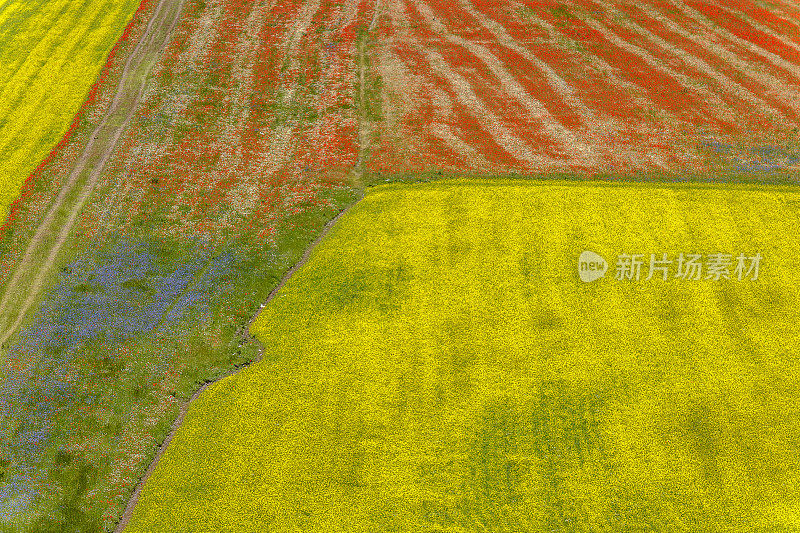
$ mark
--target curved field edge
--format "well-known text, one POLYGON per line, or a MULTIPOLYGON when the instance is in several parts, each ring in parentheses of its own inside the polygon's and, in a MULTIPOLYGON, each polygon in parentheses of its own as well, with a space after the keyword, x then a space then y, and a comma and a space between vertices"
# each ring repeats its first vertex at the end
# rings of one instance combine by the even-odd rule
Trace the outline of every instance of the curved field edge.
MULTIPOLYGON (((2 19, 2 28, 14 28, 0 33, 0 48, 5 59, 1 61, 3 82, 0 86, 3 102, 0 113, 4 118, 0 123, 0 159, 4 163, 0 180, 0 228, 5 226, 10 206, 22 191, 25 180, 37 171, 43 158, 52 156, 53 146, 59 147, 65 144, 76 127, 74 119, 76 110, 85 108, 92 100, 120 41, 125 38, 136 12, 142 11, 150 1, 125 0, 124 2, 93 2, 89 3, 49 2, 17 10, 2 19), (54 48, 69 46, 66 53, 52 53, 54 48), (52 10, 60 11, 58 16, 53 16, 52 10)), ((12 10, 14 1, 3 5, 3 11, 12 10)))
POLYGON ((796 340, 798 299, 795 260, 798 191, 664 185, 659 188, 571 186, 513 181, 482 183, 465 181, 376 187, 343 218, 250 328, 264 343, 264 360, 210 387, 196 400, 148 483, 126 531, 218 530, 222 531, 302 530, 309 531, 626 529, 691 531, 720 529, 789 530, 796 528, 798 424, 796 340), (764 266, 758 281, 663 281, 580 283, 576 277, 577 254, 590 248, 608 258, 625 251, 666 252, 716 250, 764 254, 764 266))
MULTIPOLYGON (((3 382, 4 403, 4 426, 4 459, 10 450, 12 462, 4 461, 5 481, 21 483, 28 479, 38 495, 12 523, 21 531, 57 531, 74 524, 91 531, 113 531, 139 479, 145 473, 183 405, 200 387, 259 357, 259 344, 246 334, 246 326, 272 288, 303 253, 323 225, 356 198, 346 191, 333 191, 329 205, 286 217, 280 227, 276 246, 255 255, 249 243, 233 242, 212 249, 201 242, 166 241, 142 235, 118 236, 98 253, 85 245, 73 251, 44 297, 45 304, 6 355, 14 380, 3 382), (64 331, 59 339, 47 335, 47 331, 64 331), (37 468, 26 470, 31 461, 37 468), (114 304, 124 300, 124 308, 114 304)), ((10 501, 2 501, 6 513, 10 501)))
MULTIPOLYGON (((115 532, 124 531, 137 504, 142 490, 157 465, 160 458, 168 447, 176 432, 180 427, 190 406, 207 388, 217 382, 238 372, 251 364, 260 360, 263 355, 263 346, 249 331, 252 324, 257 318, 259 314, 254 314, 248 323, 238 332, 241 336, 237 355, 242 352, 248 354, 243 358, 242 362, 237 364, 222 375, 210 376, 202 384, 181 407, 179 414, 172 423, 169 433, 159 446, 154 458, 150 459, 148 469, 139 480, 120 520, 116 525, 115 532), (257 355, 250 355, 257 345, 257 355)), ((305 264, 314 249, 334 224, 355 204, 351 203, 343 208, 338 214, 325 223, 319 234, 295 264, 282 276, 280 280, 270 291, 260 308, 264 308, 277 294, 283 286, 294 273, 305 264)))
MULTIPOLYGON (((9 340, 2 362, 7 370, 0 399, 2 417, 0 467, 0 514, 5 526, 37 531, 63 531, 67 526, 87 530, 112 529, 139 475, 143 472, 185 398, 201 384, 256 356, 256 347, 240 334, 267 291, 301 254, 323 223, 359 195, 352 188, 324 182, 325 186, 270 182, 273 217, 257 238, 249 225, 243 235, 208 240, 199 235, 163 236, 163 212, 137 213, 129 227, 106 229, 100 238, 87 233, 85 211, 81 212, 82 223, 55 261, 59 268, 48 275, 38 302, 18 333, 9 340)), ((27 245, 37 219, 33 215, 14 225, 12 247, 4 240, 2 258, 9 266, 16 258, 15 252, 27 245)), ((38 195, 25 197, 24 208, 41 215, 58 184, 36 181, 38 195)), ((52 170, 55 176, 73 163, 82 146, 76 144, 52 170)), ((186 47, 186 31, 165 55, 181 53, 186 47)), ((186 17, 195 22, 205 4, 194 2, 186 17)), ((91 198, 91 207, 101 205, 108 197, 99 192, 91 198)), ((215 219, 199 213, 200 222, 215 219)), ((147 175, 148 189, 156 189, 147 175)), ((155 85, 170 77, 168 71, 155 85)))

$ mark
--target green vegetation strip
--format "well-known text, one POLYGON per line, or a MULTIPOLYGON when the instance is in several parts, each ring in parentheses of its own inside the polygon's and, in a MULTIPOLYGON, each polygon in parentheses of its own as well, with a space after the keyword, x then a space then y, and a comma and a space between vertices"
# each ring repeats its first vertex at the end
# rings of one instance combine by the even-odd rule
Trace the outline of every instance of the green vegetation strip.
POLYGON ((337 224, 251 327, 264 345, 264 360, 208 388, 195 402, 146 486, 127 531, 776 531, 794 531, 800 526, 798 482, 800 427, 798 388, 798 193, 767 186, 760 190, 702 186, 570 185, 504 180, 395 184, 374 188, 337 224), (759 279, 614 281, 613 275, 588 285, 577 280, 577 256, 587 248, 612 261, 618 253, 762 253, 759 279))

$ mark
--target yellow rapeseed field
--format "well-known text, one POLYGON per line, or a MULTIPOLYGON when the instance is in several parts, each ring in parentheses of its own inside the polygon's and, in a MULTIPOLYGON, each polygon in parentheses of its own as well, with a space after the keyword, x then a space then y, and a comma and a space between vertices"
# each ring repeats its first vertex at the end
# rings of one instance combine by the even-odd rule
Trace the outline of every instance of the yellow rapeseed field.
POLYGON ((785 188, 581 183, 447 181, 375 188, 339 222, 252 326, 265 346, 265 360, 209 387, 196 401, 145 488, 127 532, 226 531, 413 532, 546 531, 784 531, 800 529, 800 419, 799 194, 785 188), (758 274, 693 279, 647 277, 650 254, 722 254, 762 256, 758 274), (578 278, 578 256, 587 249, 610 263, 605 277, 587 284, 578 278), (640 279, 616 279, 619 254, 648 254, 640 279))
POLYGON ((0 226, 5 221, 8 205, 18 196, 21 185, 68 129, 73 117, 85 100, 111 49, 139 4, 139 0, 10 0, 0 4, 0 226))

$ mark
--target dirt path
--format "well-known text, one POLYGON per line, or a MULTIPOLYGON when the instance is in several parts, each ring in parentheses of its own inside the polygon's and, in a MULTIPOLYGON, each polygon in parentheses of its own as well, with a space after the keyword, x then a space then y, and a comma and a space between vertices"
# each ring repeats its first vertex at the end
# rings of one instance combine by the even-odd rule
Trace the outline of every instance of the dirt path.
POLYGON ((140 101, 147 84, 147 77, 170 41, 186 0, 160 0, 145 30, 125 64, 117 89, 110 106, 98 124, 65 183, 36 230, 4 291, 0 300, 0 347, 10 338, 23 321, 27 312, 39 295, 46 277, 53 267, 74 226, 77 217, 93 190, 122 133, 126 130, 140 101), (88 171, 88 176, 81 178, 88 171))
MULTIPOLYGON (((178 416, 173 423, 169 433, 159 448, 153 460, 146 471, 137 484, 121 518, 113 533, 120 533, 124 530, 131 518, 145 484, 153 472, 177 431, 182 424, 190 406, 208 386, 237 373, 242 369, 260 361, 263 356, 263 347, 257 339, 249 334, 250 327, 260 314, 260 309, 240 332, 244 341, 248 340, 259 343, 259 351, 257 357, 251 362, 235 367, 230 371, 216 379, 205 383, 182 405, 178 416)), ((275 288, 271 291, 261 307, 262 310, 275 296, 296 271, 306 263, 312 252, 327 234, 335 223, 358 202, 358 200, 340 212, 332 219, 326 223, 317 237, 307 249, 299 260, 281 279, 275 288)))

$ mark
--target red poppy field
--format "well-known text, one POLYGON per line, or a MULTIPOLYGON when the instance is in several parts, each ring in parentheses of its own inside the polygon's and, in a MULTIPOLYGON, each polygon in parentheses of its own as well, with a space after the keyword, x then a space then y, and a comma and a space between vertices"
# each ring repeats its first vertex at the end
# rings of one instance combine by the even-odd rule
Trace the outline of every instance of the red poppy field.
MULTIPOLYGON (((375 7, 375 67, 384 83, 386 119, 379 130, 384 140, 370 165, 383 173, 426 165, 455 170, 503 170, 523 173, 557 171, 630 173, 638 171, 711 172, 725 162, 744 169, 755 164, 749 150, 762 146, 796 147, 800 80, 800 21, 797 7, 788 2, 767 9, 754 2, 576 1, 572 2, 534 1, 508 2, 419 0, 377 2, 375 7), (726 147, 724 159, 706 145, 726 147)), ((796 153, 782 153, 791 165, 796 165, 796 153)))

